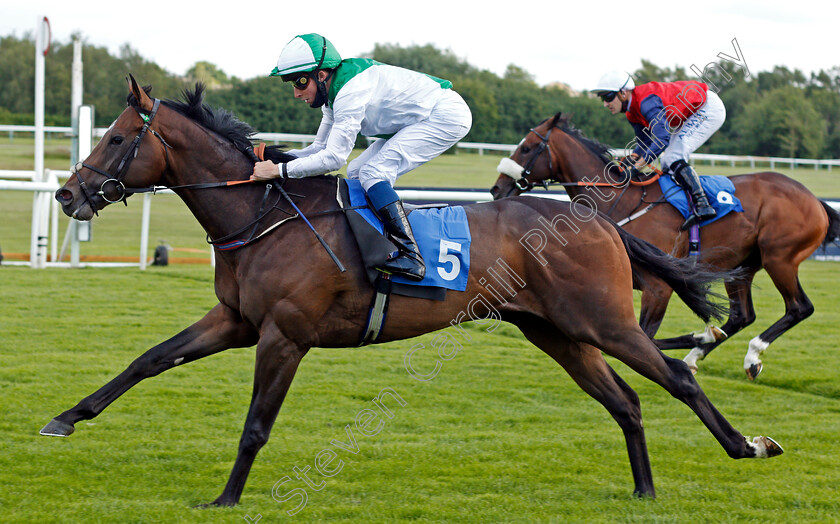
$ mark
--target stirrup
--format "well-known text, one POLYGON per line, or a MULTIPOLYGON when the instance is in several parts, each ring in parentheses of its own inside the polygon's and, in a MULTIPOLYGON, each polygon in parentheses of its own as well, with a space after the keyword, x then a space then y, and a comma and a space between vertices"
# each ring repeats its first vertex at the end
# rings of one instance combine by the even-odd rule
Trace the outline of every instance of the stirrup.
POLYGON ((703 214, 696 210, 688 217, 680 227, 681 232, 682 231, 690 229, 694 224, 698 224, 705 221, 717 216, 717 212, 711 207, 706 208, 712 212, 707 212, 703 214))
POLYGON ((685 231, 689 229, 693 226, 701 221, 700 217, 696 213, 692 213, 683 223, 680 227, 680 231, 685 231))
POLYGON ((388 260, 374 269, 389 274, 406 278, 413 281, 422 281, 425 277, 426 264, 407 254, 401 253, 399 255, 388 260))

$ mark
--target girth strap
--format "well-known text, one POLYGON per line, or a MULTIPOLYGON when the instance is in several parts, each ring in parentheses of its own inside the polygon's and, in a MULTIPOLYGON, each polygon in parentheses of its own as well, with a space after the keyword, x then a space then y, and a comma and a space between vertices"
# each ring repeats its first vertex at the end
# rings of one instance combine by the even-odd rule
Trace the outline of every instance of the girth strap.
POLYGON ((383 273, 381 273, 376 280, 375 285, 375 294, 371 306, 365 331, 359 346, 375 343, 379 336, 384 325, 387 313, 391 291, 391 276, 383 273))

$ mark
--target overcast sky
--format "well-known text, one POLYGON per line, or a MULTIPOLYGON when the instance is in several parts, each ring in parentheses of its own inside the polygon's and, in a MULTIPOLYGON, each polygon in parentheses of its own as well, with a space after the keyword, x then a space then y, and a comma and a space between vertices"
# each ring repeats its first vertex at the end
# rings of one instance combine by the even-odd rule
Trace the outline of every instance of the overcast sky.
POLYGON ((30 3, 0 0, 0 37, 34 31, 38 17, 46 15, 51 23, 53 39, 67 44, 72 33, 81 33, 88 44, 108 48, 115 57, 125 42, 146 59, 179 76, 198 61, 209 61, 231 76, 247 79, 270 73, 284 44, 297 34, 317 31, 330 39, 345 58, 371 52, 377 42, 405 46, 431 44, 440 49, 449 50, 472 65, 501 75, 511 62, 531 73, 540 85, 561 81, 579 90, 591 88, 602 73, 613 68, 634 72, 645 58, 662 67, 703 67, 723 53, 735 57, 732 39, 737 39, 744 61, 752 74, 782 65, 808 73, 840 65, 837 23, 840 5, 829 1, 705 0, 701 2, 638 2, 606 0, 565 2, 554 0, 487 1, 429 0, 401 2, 315 0, 311 2, 192 2, 147 0, 142 2, 39 0, 30 3))

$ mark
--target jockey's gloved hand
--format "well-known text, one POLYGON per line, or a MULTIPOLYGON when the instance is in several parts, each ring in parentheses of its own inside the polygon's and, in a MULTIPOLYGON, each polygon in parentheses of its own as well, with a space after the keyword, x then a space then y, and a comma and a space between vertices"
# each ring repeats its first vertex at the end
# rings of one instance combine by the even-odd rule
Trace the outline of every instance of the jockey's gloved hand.
POLYGON ((640 171, 636 168, 635 164, 636 158, 629 156, 625 156, 619 161, 619 166, 623 174, 628 174, 626 175, 632 178, 636 178, 641 175, 640 171))

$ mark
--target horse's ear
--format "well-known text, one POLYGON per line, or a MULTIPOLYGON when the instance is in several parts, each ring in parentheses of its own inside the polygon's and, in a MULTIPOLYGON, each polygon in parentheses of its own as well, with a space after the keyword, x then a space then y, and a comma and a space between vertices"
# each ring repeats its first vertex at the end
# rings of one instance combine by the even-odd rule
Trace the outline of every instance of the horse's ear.
POLYGON ((562 112, 557 112, 554 116, 551 122, 551 126, 549 127, 556 127, 562 116, 562 112))
POLYGON ((154 103, 145 91, 145 90, 141 88, 131 73, 126 81, 128 81, 130 91, 138 101, 139 107, 148 112, 152 110, 154 103))

